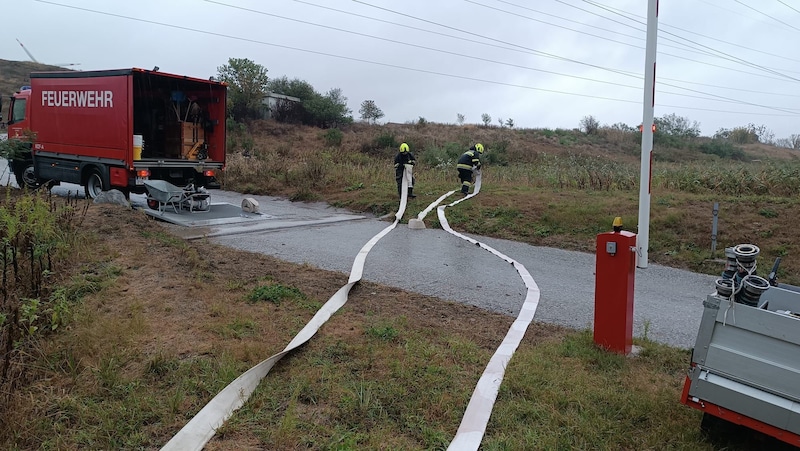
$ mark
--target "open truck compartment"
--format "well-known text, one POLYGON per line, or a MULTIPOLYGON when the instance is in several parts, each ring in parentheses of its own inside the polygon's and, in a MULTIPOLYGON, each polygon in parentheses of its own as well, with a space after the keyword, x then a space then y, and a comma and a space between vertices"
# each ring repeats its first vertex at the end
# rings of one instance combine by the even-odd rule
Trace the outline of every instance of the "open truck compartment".
POLYGON ((183 78, 165 77, 158 73, 148 72, 132 72, 133 135, 142 136, 142 148, 139 160, 199 160, 224 161, 224 125, 219 122, 224 121, 226 105, 215 86, 183 78))
POLYGON ((795 287, 770 286, 765 288, 757 302, 751 304, 740 302, 718 285, 718 291, 708 295, 703 303, 704 309, 682 396, 684 404, 736 424, 740 424, 767 434, 795 446, 800 446, 800 314, 800 294, 795 287))

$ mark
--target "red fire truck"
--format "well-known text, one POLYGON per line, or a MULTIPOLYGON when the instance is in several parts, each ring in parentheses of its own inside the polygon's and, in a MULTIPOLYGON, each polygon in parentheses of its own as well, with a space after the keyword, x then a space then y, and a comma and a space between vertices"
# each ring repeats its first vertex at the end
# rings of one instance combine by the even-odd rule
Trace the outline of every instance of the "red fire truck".
POLYGON ((11 97, 8 119, 8 138, 20 140, 25 150, 9 156, 9 165, 19 185, 31 187, 64 182, 84 185, 87 198, 94 198, 105 190, 115 188, 127 193, 145 193, 145 180, 164 180, 178 186, 192 184, 198 187, 219 188, 216 177, 224 167, 226 135, 225 125, 227 85, 219 82, 133 68, 128 70, 36 72, 30 74, 31 86, 24 86, 11 97))

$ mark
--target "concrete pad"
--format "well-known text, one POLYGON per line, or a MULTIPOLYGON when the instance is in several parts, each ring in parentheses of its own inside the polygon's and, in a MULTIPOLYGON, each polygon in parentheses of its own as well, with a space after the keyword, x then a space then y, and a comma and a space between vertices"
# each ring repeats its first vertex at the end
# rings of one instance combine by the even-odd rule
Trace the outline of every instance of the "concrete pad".
POLYGON ((161 220, 186 227, 204 227, 218 225, 241 223, 266 220, 274 217, 260 213, 250 213, 243 211, 241 207, 227 203, 211 204, 209 210, 205 211, 191 211, 181 210, 175 211, 170 207, 162 211, 150 209, 144 209, 145 213, 161 220))

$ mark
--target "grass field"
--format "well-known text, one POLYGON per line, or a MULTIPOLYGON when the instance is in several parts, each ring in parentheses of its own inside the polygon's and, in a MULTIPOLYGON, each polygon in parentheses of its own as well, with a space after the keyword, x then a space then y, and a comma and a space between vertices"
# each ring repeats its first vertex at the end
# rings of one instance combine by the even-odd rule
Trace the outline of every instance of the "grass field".
MULTIPOLYGON (((19 278, 4 279, 3 330, 4 366, 0 387, 0 449, 158 449, 225 385, 259 361, 280 351, 326 300, 348 280, 344 275, 200 242, 184 242, 140 212, 41 197, 30 198, 9 189, 1 206, 7 245, 20 255, 19 278)), ((233 132, 224 184, 227 189, 313 200, 379 214, 391 212, 397 203, 391 161, 398 143, 407 140, 418 157, 416 194, 408 217, 446 191, 458 187, 452 160, 476 139, 487 145, 483 192, 471 202, 454 207, 447 218, 456 230, 537 244, 592 252, 596 233, 608 231, 614 216, 622 216, 628 230, 636 229, 638 193, 637 144, 630 136, 609 133, 589 136, 566 130, 525 130, 439 125, 354 126, 340 133, 269 123, 254 123, 250 133, 233 132)), ((206 449, 444 449, 452 438, 478 378, 513 318, 369 283, 359 283, 346 306, 325 325, 313 340, 275 366, 248 402, 217 434, 206 449)), ((547 449, 774 449, 775 444, 755 435, 707 438, 700 430, 701 414, 678 403, 691 352, 636 338, 643 351, 637 359, 598 351, 588 333, 534 322, 508 368, 481 448, 488 450, 547 449)), ((698 151, 697 143, 680 148, 657 148, 653 174, 650 257, 652 261, 716 274, 721 264, 709 261, 712 202, 721 203, 719 248, 745 242, 761 246, 761 274, 776 256, 784 257, 780 279, 800 283, 795 229, 798 163, 792 151, 757 146, 743 149, 748 158, 737 161, 698 151)))

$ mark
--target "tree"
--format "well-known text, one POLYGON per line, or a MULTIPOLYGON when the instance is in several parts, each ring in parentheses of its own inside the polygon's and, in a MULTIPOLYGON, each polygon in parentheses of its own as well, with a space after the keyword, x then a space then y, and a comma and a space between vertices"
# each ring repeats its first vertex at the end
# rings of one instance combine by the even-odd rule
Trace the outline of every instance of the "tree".
POLYGON ((585 133, 590 135, 592 134, 596 134, 599 128, 599 124, 598 120, 591 115, 585 116, 579 122, 581 130, 585 133))
POLYGON ((513 119, 510 118, 505 121, 505 125, 509 128, 513 128, 515 124, 513 119))
POLYGON ((385 116, 381 109, 377 106, 373 100, 364 100, 361 104, 360 110, 359 111, 361 119, 374 123, 381 118, 385 116))
POLYGON ((341 124, 352 122, 351 110, 347 106, 347 98, 343 96, 342 92, 340 88, 333 88, 327 92, 324 96, 317 94, 311 99, 303 103, 307 114, 307 123, 324 128, 337 127, 341 124))
POLYGON ((317 94, 313 86, 306 81, 296 78, 290 80, 285 76, 271 79, 268 83, 267 86, 268 91, 298 98, 304 101, 311 99, 315 95, 317 94))
POLYGON ((465 117, 463 114, 459 113, 457 113, 457 121, 458 125, 463 125, 464 121, 465 121, 465 117))
POLYGON ((498 118, 498 121, 500 128, 503 128, 505 123, 503 119, 502 118, 498 118))
POLYGON ((638 130, 634 127, 629 125, 621 122, 617 122, 609 127, 613 130, 617 130, 619 131, 632 133, 637 131, 638 130))
POLYGON ((281 102, 278 103, 278 111, 277 120, 291 122, 300 121, 304 124, 325 128, 336 127, 343 124, 352 122, 351 110, 347 106, 347 98, 342 94, 342 90, 338 88, 331 89, 324 95, 317 92, 309 82, 296 78, 290 80, 285 75, 271 80, 267 86, 269 91, 299 98, 303 104, 286 104, 286 108, 291 108, 291 114, 284 116, 280 114, 282 110, 281 102))
POLYGON ((666 135, 682 138, 697 138, 700 134, 700 124, 696 121, 691 121, 687 118, 672 113, 665 115, 660 118, 655 118, 654 122, 656 125, 656 132, 666 135))
POLYGON ((767 144, 774 144, 774 133, 764 125, 757 126, 750 122, 747 126, 741 126, 730 129, 720 128, 714 136, 714 138, 723 139, 736 144, 749 144, 761 142, 767 144))
POLYGON ((481 116, 482 121, 484 124, 484 125, 488 127, 492 120, 491 116, 487 113, 483 113, 481 116))
POLYGON ((266 68, 246 58, 229 58, 228 64, 217 67, 218 79, 228 84, 228 112, 235 120, 240 121, 244 119, 261 117, 262 102, 267 92, 268 77, 266 68))
POLYGON ((301 103, 292 102, 281 99, 276 104, 276 111, 273 112, 273 118, 279 122, 295 123, 299 122, 309 125, 316 125, 316 121, 313 115, 309 114, 305 106, 319 95, 311 84, 307 81, 296 78, 290 80, 286 76, 270 79, 267 85, 268 91, 293 97, 300 99, 301 103))

